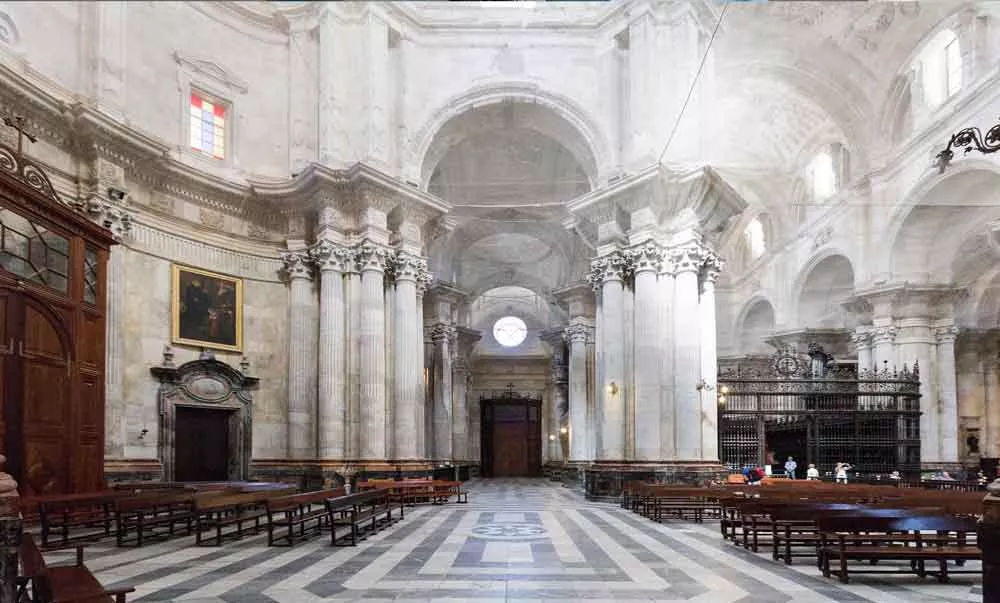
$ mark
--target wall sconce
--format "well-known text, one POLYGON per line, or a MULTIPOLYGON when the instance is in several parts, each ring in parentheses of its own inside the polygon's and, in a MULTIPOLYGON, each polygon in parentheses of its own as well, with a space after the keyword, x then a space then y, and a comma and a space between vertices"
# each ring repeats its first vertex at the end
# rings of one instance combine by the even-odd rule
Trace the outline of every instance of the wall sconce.
POLYGON ((567 435, 568 433, 568 428, 564 426, 560 428, 560 433, 563 435, 567 435))
POLYGON ((608 394, 613 396, 619 394, 619 387, 613 380, 607 387, 608 394))
POLYGON ((140 432, 139 436, 138 437, 139 440, 143 440, 146 435, 147 435, 149 430, 145 428, 143 428, 140 432))
POLYGON ((553 434, 549 434, 549 439, 550 441, 554 441, 556 440, 556 436, 553 434))
POLYGON ((710 391, 714 389, 714 387, 703 379, 700 379, 696 384, 695 388, 699 391, 706 390, 710 391))

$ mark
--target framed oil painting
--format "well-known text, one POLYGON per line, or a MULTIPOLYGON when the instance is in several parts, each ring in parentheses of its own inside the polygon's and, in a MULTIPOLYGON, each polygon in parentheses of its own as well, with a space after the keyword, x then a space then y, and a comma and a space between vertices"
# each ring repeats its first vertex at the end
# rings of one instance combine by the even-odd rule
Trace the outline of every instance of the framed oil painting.
POLYGON ((242 351, 243 283, 240 279, 175 264, 172 268, 172 339, 173 343, 231 351, 242 351))

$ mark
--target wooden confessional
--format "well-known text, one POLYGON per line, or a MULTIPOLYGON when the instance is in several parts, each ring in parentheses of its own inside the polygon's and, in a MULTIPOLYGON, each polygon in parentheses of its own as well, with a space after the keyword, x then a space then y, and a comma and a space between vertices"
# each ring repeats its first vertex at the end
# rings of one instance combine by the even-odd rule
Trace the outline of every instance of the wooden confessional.
POLYGON ((19 152, 0 144, 0 362, 0 393, 0 451, 8 457, 5 470, 18 481, 22 496, 90 491, 103 488, 105 360, 106 263, 113 240, 111 233, 60 202, 48 178, 19 152))

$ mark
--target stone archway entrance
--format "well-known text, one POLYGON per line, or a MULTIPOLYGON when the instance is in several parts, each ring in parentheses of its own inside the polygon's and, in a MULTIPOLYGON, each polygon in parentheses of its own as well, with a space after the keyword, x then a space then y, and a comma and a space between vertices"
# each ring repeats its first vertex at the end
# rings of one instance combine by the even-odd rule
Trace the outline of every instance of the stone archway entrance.
POLYGON ((150 370, 160 382, 158 394, 161 419, 159 429, 159 455, 163 468, 163 481, 242 481, 248 479, 252 447, 252 399, 250 391, 259 381, 226 364, 210 357, 175 366, 154 367, 150 370), (192 448, 196 442, 205 449, 199 456, 192 448))

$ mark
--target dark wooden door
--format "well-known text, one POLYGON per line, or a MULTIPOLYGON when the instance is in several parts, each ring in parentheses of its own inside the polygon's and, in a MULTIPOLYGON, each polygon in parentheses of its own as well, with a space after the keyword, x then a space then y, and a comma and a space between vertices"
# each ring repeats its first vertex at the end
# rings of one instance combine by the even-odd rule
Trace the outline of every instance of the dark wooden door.
POLYGON ((176 411, 175 454, 175 481, 224 481, 229 479, 229 411, 204 408, 177 406, 176 411))
POLYGON ((541 446, 540 404, 537 400, 504 399, 483 401, 482 429, 482 470, 487 477, 537 476, 541 474, 541 464, 540 460, 541 446))

